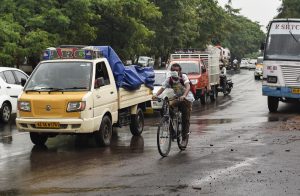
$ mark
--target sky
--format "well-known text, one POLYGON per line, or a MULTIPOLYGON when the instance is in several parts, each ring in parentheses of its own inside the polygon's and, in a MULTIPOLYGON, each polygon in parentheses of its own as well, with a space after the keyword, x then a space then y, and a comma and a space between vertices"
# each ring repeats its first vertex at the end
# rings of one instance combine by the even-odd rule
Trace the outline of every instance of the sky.
MULTIPOLYGON (((261 29, 265 32, 266 32, 266 25, 267 27, 269 21, 273 19, 278 13, 277 9, 281 6, 281 0, 232 0, 232 7, 236 9, 238 8, 242 10, 240 10, 240 15, 242 15, 246 17, 252 21, 257 21, 261 25, 262 25, 261 29)), ((223 7, 229 1, 227 0, 218 0, 219 4, 223 7)))

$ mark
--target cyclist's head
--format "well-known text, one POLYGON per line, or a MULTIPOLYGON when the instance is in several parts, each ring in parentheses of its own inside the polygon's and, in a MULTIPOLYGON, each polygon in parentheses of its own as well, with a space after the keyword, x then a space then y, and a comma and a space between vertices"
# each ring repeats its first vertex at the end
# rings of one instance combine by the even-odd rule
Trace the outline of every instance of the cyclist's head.
POLYGON ((181 66, 177 63, 173 64, 172 63, 171 70, 172 71, 177 71, 179 74, 181 71, 181 66))

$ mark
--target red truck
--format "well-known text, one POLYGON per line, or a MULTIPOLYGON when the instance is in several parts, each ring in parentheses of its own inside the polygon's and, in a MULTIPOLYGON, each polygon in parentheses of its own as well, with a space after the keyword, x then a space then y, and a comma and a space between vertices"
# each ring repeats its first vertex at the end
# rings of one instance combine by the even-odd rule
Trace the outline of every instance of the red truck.
POLYGON ((171 69, 170 68, 172 64, 177 63, 182 67, 182 73, 186 73, 191 82, 196 88, 196 94, 195 98, 196 100, 200 99, 201 104, 206 104, 208 96, 210 96, 211 101, 215 101, 217 94, 217 88, 219 84, 219 67, 218 63, 219 57, 218 51, 214 52, 210 51, 202 52, 204 51, 194 51, 196 50, 185 52, 183 50, 170 55, 170 63, 167 69, 171 69))

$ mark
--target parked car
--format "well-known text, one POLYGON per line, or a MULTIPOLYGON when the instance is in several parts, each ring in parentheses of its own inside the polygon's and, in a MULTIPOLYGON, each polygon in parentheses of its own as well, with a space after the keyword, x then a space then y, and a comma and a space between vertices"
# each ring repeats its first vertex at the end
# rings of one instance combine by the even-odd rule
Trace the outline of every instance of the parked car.
POLYGON ((252 69, 256 69, 256 65, 257 61, 256 59, 250 59, 250 60, 248 64, 248 68, 249 70, 252 69))
POLYGON ((0 121, 7 123, 11 118, 11 114, 16 113, 17 107, 17 99, 18 97, 21 93, 23 88, 21 85, 21 80, 23 79, 27 80, 29 76, 24 72, 18 69, 14 68, 4 67, 0 67, 0 117, 0 121))
POLYGON ((243 58, 241 59, 240 68, 243 69, 248 69, 249 61, 251 59, 243 58))
POLYGON ((154 60, 150 57, 146 56, 139 56, 138 61, 137 59, 137 63, 145 67, 146 66, 152 66, 153 68, 154 64, 154 60))
MULTIPOLYGON (((160 88, 161 88, 162 84, 166 79, 169 75, 169 71, 165 70, 154 70, 155 74, 155 79, 153 92, 154 96, 160 88)), ((163 91, 163 93, 158 97, 164 99, 169 98, 175 95, 173 89, 169 88, 168 88, 163 91)), ((151 102, 151 106, 154 111, 160 110, 162 107, 162 101, 160 102, 156 100, 152 100, 151 102)))

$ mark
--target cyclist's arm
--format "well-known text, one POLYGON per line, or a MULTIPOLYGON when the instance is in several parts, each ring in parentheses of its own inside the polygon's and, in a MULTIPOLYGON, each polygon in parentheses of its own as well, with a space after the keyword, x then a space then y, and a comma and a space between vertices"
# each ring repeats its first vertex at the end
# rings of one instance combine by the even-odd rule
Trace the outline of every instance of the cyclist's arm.
POLYGON ((190 82, 187 76, 188 75, 183 75, 185 90, 185 92, 183 94, 181 99, 184 100, 182 99, 186 98, 190 90, 190 82))
POLYGON ((186 95, 187 96, 190 90, 190 86, 189 82, 185 82, 185 91, 183 95, 185 99, 186 95))
POLYGON ((169 85, 169 81, 168 83, 169 79, 169 76, 162 84, 161 88, 158 90, 155 96, 159 96, 169 85))
POLYGON ((155 96, 158 96, 165 90, 162 86, 157 92, 155 96))

